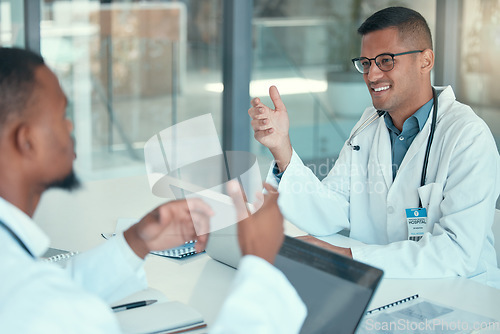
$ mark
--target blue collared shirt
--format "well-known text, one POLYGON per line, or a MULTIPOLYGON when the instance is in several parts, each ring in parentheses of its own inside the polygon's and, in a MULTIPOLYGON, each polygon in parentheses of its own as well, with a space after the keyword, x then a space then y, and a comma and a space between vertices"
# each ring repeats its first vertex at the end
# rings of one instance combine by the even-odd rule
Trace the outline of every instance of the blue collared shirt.
POLYGON ((389 113, 385 113, 384 120, 389 131, 391 142, 392 165, 393 179, 394 179, 405 155, 416 136, 422 129, 426 122, 432 108, 433 102, 433 98, 419 109, 403 123, 403 128, 400 132, 394 125, 389 113))

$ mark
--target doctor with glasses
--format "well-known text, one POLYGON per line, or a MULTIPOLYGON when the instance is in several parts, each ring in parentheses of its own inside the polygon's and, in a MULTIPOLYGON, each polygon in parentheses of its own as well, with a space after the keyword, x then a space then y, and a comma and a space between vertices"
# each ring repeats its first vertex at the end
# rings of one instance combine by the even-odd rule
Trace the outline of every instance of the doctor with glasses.
POLYGON ((267 181, 275 185, 280 193, 279 203, 285 217, 310 235, 302 237, 307 241, 383 269, 386 278, 435 278, 463 276, 500 288, 500 276, 493 243, 492 225, 496 201, 500 192, 500 159, 494 139, 487 125, 467 106, 456 100, 452 87, 432 87, 430 74, 434 64, 434 54, 430 30, 424 18, 416 11, 402 7, 389 7, 372 15, 357 29, 362 37, 361 56, 352 60, 355 67, 362 75, 372 98, 372 105, 367 108, 352 131, 332 169, 321 182, 303 163, 293 148, 288 134, 289 126, 288 114, 276 87, 269 88, 274 109, 267 107, 257 98, 252 99, 249 111, 255 139, 268 148, 274 157, 267 181), (348 229, 350 238, 360 241, 360 245, 349 248, 340 248, 328 243, 329 236, 348 229))

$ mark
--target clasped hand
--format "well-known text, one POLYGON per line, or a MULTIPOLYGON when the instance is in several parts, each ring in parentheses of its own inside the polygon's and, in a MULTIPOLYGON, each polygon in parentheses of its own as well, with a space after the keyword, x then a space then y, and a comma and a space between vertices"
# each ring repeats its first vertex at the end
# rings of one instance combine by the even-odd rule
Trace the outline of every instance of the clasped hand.
MULTIPOLYGON (((137 223, 124 232, 125 239, 129 245, 139 257, 144 258, 150 251, 167 249, 178 246, 189 240, 197 240, 196 251, 201 253, 205 248, 209 237, 210 217, 215 214, 208 205, 200 199, 190 197, 190 199, 171 201, 158 207, 146 215, 137 223)), ((243 255, 255 255, 273 264, 276 255, 279 250, 284 239, 283 218, 277 203, 278 195, 277 191, 269 185, 265 184, 264 186, 268 193, 264 196, 263 202, 257 204, 258 209, 253 215, 248 211, 246 205, 246 196, 237 182, 231 180, 228 190, 236 209, 238 225, 238 239, 243 255)))

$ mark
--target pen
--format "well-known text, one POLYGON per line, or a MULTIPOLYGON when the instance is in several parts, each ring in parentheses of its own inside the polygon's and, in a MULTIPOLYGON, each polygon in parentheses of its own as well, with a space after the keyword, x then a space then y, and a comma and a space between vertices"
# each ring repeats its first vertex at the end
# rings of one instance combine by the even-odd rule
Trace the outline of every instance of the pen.
POLYGON ((111 307, 114 312, 124 311, 123 310, 131 309, 135 308, 149 305, 154 303, 158 301, 156 300, 145 300, 141 301, 133 302, 115 306, 111 307))

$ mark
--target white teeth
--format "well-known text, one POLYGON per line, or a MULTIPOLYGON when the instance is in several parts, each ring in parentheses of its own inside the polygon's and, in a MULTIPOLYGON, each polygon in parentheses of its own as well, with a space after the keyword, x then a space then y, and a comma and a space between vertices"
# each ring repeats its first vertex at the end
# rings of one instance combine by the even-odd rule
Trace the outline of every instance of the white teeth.
POLYGON ((376 92, 378 92, 389 89, 391 87, 389 86, 384 86, 386 87, 374 88, 375 93, 376 92))

